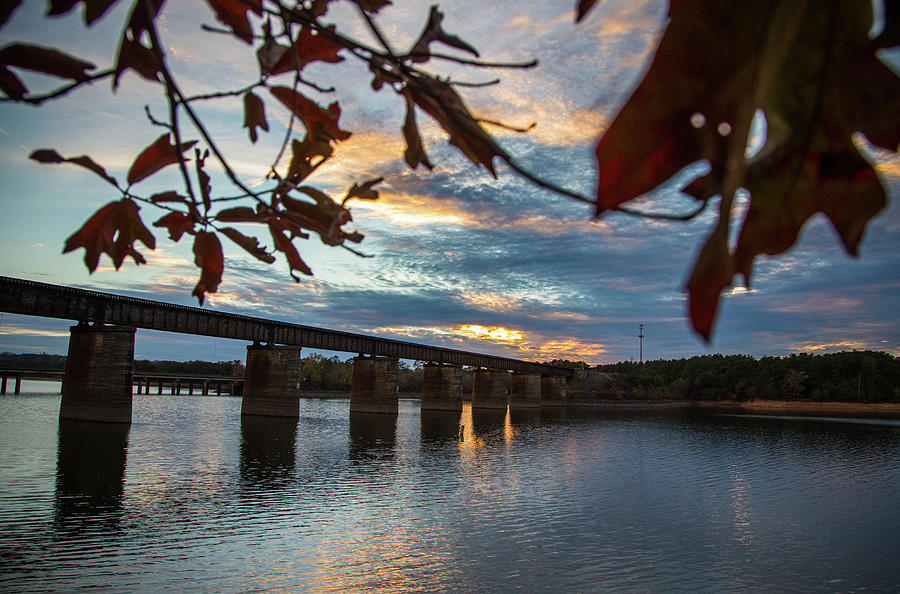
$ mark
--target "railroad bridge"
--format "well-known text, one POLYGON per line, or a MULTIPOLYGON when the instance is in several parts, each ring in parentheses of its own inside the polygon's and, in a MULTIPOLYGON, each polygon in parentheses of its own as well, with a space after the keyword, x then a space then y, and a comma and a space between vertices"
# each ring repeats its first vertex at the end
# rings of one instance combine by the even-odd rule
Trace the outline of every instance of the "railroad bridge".
POLYGON ((77 323, 70 328, 67 364, 62 384, 60 417, 109 422, 131 422, 134 341, 137 328, 228 338, 248 342, 242 406, 243 415, 299 417, 301 351, 303 347, 354 353, 350 412, 398 413, 398 359, 424 361, 422 409, 460 411, 462 404, 462 366, 475 367, 471 406, 478 408, 533 408, 567 405, 567 378, 571 378, 574 370, 521 360, 271 320, 0 276, 0 312, 73 320, 77 323))

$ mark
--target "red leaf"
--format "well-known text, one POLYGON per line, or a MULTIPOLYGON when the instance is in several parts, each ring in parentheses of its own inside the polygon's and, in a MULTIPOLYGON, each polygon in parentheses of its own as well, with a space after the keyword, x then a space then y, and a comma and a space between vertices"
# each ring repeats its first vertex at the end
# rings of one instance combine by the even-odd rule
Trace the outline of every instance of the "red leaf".
POLYGON ((127 69, 131 69, 147 80, 159 82, 161 72, 159 60, 152 50, 137 42, 124 38, 119 49, 113 85, 117 87, 121 74, 127 69))
POLYGON ((302 141, 292 140, 292 158, 288 170, 285 180, 293 184, 297 184, 303 180, 333 154, 333 149, 327 139, 314 139, 307 133, 302 141), (322 157, 314 162, 314 157, 322 157))
POLYGON ((199 187, 205 211, 208 212, 211 208, 211 187, 209 175, 204 170, 205 160, 209 154, 208 148, 201 156, 200 150, 195 148, 195 164, 199 187))
MULTIPOLYGON (((343 57, 337 54, 343 47, 331 41, 326 37, 308 28, 303 28, 294 44, 293 53, 284 47, 279 58, 272 66, 269 73, 275 75, 283 73, 302 70, 305 65, 314 61, 320 61, 332 63, 343 61, 343 57)), ((328 26, 328 30, 335 31, 335 26, 328 26)))
POLYGON ((252 43, 253 35, 252 29, 247 12, 252 11, 256 16, 261 16, 262 12, 261 7, 261 0, 207 0, 207 4, 211 7, 216 14, 217 19, 228 27, 230 27, 236 36, 248 43, 252 43))
POLYGON ((21 4, 21 0, 8 0, 2 4, 4 5, 0 5, 0 27, 4 26, 18 6, 21 4))
POLYGON ((404 153, 405 160, 411 169, 416 169, 419 164, 424 165, 427 169, 432 170, 433 166, 429 160, 425 151, 418 128, 415 117, 415 106, 409 94, 404 94, 407 109, 402 131, 407 144, 404 153))
POLYGON ((206 293, 215 293, 221 281, 224 268, 224 258, 220 241, 214 233, 199 231, 194 240, 193 250, 195 257, 195 263, 201 270, 201 276, 191 295, 198 297, 201 306, 206 293))
POLYGON ((9 98, 16 99, 22 99, 28 90, 19 78, 11 71, 0 64, 0 88, 9 98))
POLYGON ((85 71, 94 69, 95 65, 54 49, 35 45, 16 43, 0 49, 0 64, 11 66, 73 80, 80 81, 87 79, 88 75, 85 71))
POLYGON ((461 150, 472 163, 484 165, 494 175, 493 159, 497 156, 508 160, 509 156, 481 126, 468 110, 462 100, 449 83, 431 78, 419 78, 410 80, 404 92, 410 100, 434 118, 449 135, 449 142, 461 150))
POLYGON ((247 236, 235 229, 227 226, 220 231, 249 253, 258 259, 266 263, 270 264, 275 261, 275 257, 264 249, 266 248, 259 245, 257 238, 247 236))
POLYGON ((70 11, 74 6, 80 2, 84 4, 83 18, 86 25, 90 25, 105 14, 112 5, 119 0, 51 0, 49 9, 47 14, 50 16, 60 15, 70 11))
POLYGON ((261 222, 265 220, 265 218, 251 208, 247 207, 235 207, 233 208, 225 209, 218 212, 215 217, 217 221, 228 222, 261 222))
POLYGON ((288 87, 272 87, 269 91, 299 118, 303 121, 310 137, 317 139, 338 140, 347 140, 352 134, 339 128, 338 122, 341 112, 337 102, 332 102, 326 110, 321 107, 301 94, 288 87))
POLYGON ((146 262, 142 255, 135 250, 134 241, 140 241, 151 250, 155 248, 155 238, 143 224, 138 214, 139 208, 131 199, 123 199, 118 201, 109 203, 92 215, 84 225, 66 241, 63 253, 67 253, 78 248, 85 248, 84 261, 90 272, 94 272, 98 265, 100 253, 107 253, 113 261, 114 266, 118 270, 126 256, 131 256, 138 265, 146 262))
POLYGON ((105 169, 94 161, 88 156, 84 155, 77 157, 65 158, 58 154, 55 150, 49 149, 40 149, 32 152, 29 158, 38 162, 50 164, 66 163, 66 162, 75 164, 87 169, 98 175, 114 186, 118 187, 118 181, 108 174, 105 169))
POLYGON ((191 217, 181 212, 171 212, 154 223, 153 226, 158 227, 163 227, 168 229, 170 238, 177 243, 184 233, 191 232, 195 223, 191 217))
POLYGON ((273 238, 276 250, 281 252, 286 256, 289 266, 289 273, 294 280, 299 283, 300 279, 292 271, 297 270, 306 275, 312 275, 311 269, 306 265, 293 245, 291 239, 284 234, 284 228, 277 220, 269 223, 270 232, 273 238))
POLYGON ((178 162, 180 154, 194 145, 196 141, 183 142, 180 148, 170 143, 168 133, 158 138, 155 142, 146 148, 136 159, 129 170, 127 180, 130 185, 138 182, 167 166, 178 162))
POLYGON ((257 95, 248 91, 244 96, 244 122, 243 127, 248 128, 249 137, 252 143, 257 142, 257 133, 256 128, 261 128, 267 132, 269 129, 265 115, 265 109, 263 101, 257 95))
POLYGON ((689 313, 694 330, 709 342, 716 315, 721 292, 730 285, 733 274, 728 244, 727 223, 721 223, 708 239, 697 259, 687 287, 689 295, 689 313))
POLYGON ((580 22, 587 14, 591 10, 598 0, 579 0, 576 9, 577 14, 576 17, 576 23, 580 22))
POLYGON ((370 180, 361 184, 354 183, 348 190, 346 195, 342 202, 342 207, 349 199, 356 198, 364 200, 377 200, 379 197, 379 193, 372 188, 383 180, 383 176, 378 178, 370 180))
POLYGON ((430 43, 437 41, 472 54, 478 58, 479 52, 473 47, 455 35, 451 35, 444 31, 441 25, 443 18, 443 14, 438 9, 436 5, 432 5, 430 9, 429 19, 424 29, 416 43, 409 53, 414 62, 418 62, 427 61, 430 55, 430 43))

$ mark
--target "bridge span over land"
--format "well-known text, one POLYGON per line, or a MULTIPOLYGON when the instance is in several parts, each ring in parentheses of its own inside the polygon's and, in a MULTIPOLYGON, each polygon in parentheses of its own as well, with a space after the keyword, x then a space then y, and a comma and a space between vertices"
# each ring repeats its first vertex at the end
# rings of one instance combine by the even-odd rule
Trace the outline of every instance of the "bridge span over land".
POLYGON ((350 411, 397 413, 397 362, 399 358, 426 362, 422 407, 454 411, 461 407, 461 365, 477 368, 472 396, 473 405, 488 408, 556 406, 566 405, 566 382, 575 371, 533 362, 272 320, 0 276, 0 312, 73 320, 78 325, 71 327, 67 368, 63 379, 61 417, 130 422, 135 328, 219 337, 248 341, 242 413, 293 417, 299 414, 300 351, 301 347, 355 353, 350 411))

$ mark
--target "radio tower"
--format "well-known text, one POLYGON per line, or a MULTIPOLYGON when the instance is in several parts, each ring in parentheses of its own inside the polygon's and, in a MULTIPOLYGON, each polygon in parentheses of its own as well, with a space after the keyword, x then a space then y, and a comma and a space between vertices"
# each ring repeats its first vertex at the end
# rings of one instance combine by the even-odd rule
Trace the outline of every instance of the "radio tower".
POLYGON ((639 339, 640 349, 639 354, 640 352, 640 358, 639 360, 642 365, 643 360, 642 359, 642 342, 644 337, 643 332, 644 325, 640 323, 639 339))

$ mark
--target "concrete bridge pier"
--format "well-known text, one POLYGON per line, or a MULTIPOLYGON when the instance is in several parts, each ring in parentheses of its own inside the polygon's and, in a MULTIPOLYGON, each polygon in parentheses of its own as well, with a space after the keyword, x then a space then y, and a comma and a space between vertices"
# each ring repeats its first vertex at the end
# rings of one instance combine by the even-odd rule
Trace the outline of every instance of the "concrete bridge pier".
POLYGON ((398 414, 398 359, 375 357, 359 356, 354 359, 352 377, 350 408, 350 412, 398 414))
MULTIPOLYGON (((242 415, 248 415, 299 418, 300 386, 301 372, 300 347, 294 346, 264 345, 255 343, 247 347, 247 353, 243 396, 242 401, 242 415)), ((208 384, 203 382, 203 395, 208 394, 208 384)))
POLYGON ((505 410, 507 406, 507 387, 509 374, 505 371, 485 369, 477 369, 474 374, 473 383, 472 408, 500 409, 505 410))
POLYGON ((61 388, 60 418, 92 421, 130 423, 132 411, 132 384, 135 328, 126 326, 106 326, 100 323, 92 324, 81 323, 70 328, 70 333, 66 369, 61 388))
POLYGON ((509 382, 509 403, 510 409, 539 409, 541 406, 541 375, 535 374, 514 372, 510 375, 509 382))
POLYGON ((540 385, 541 396, 540 403, 542 407, 563 407, 567 406, 566 378, 562 376, 541 376, 540 385))
POLYGON ((421 410, 433 410, 457 412, 462 412, 462 367, 456 366, 426 363, 423 370, 423 377, 421 410))

